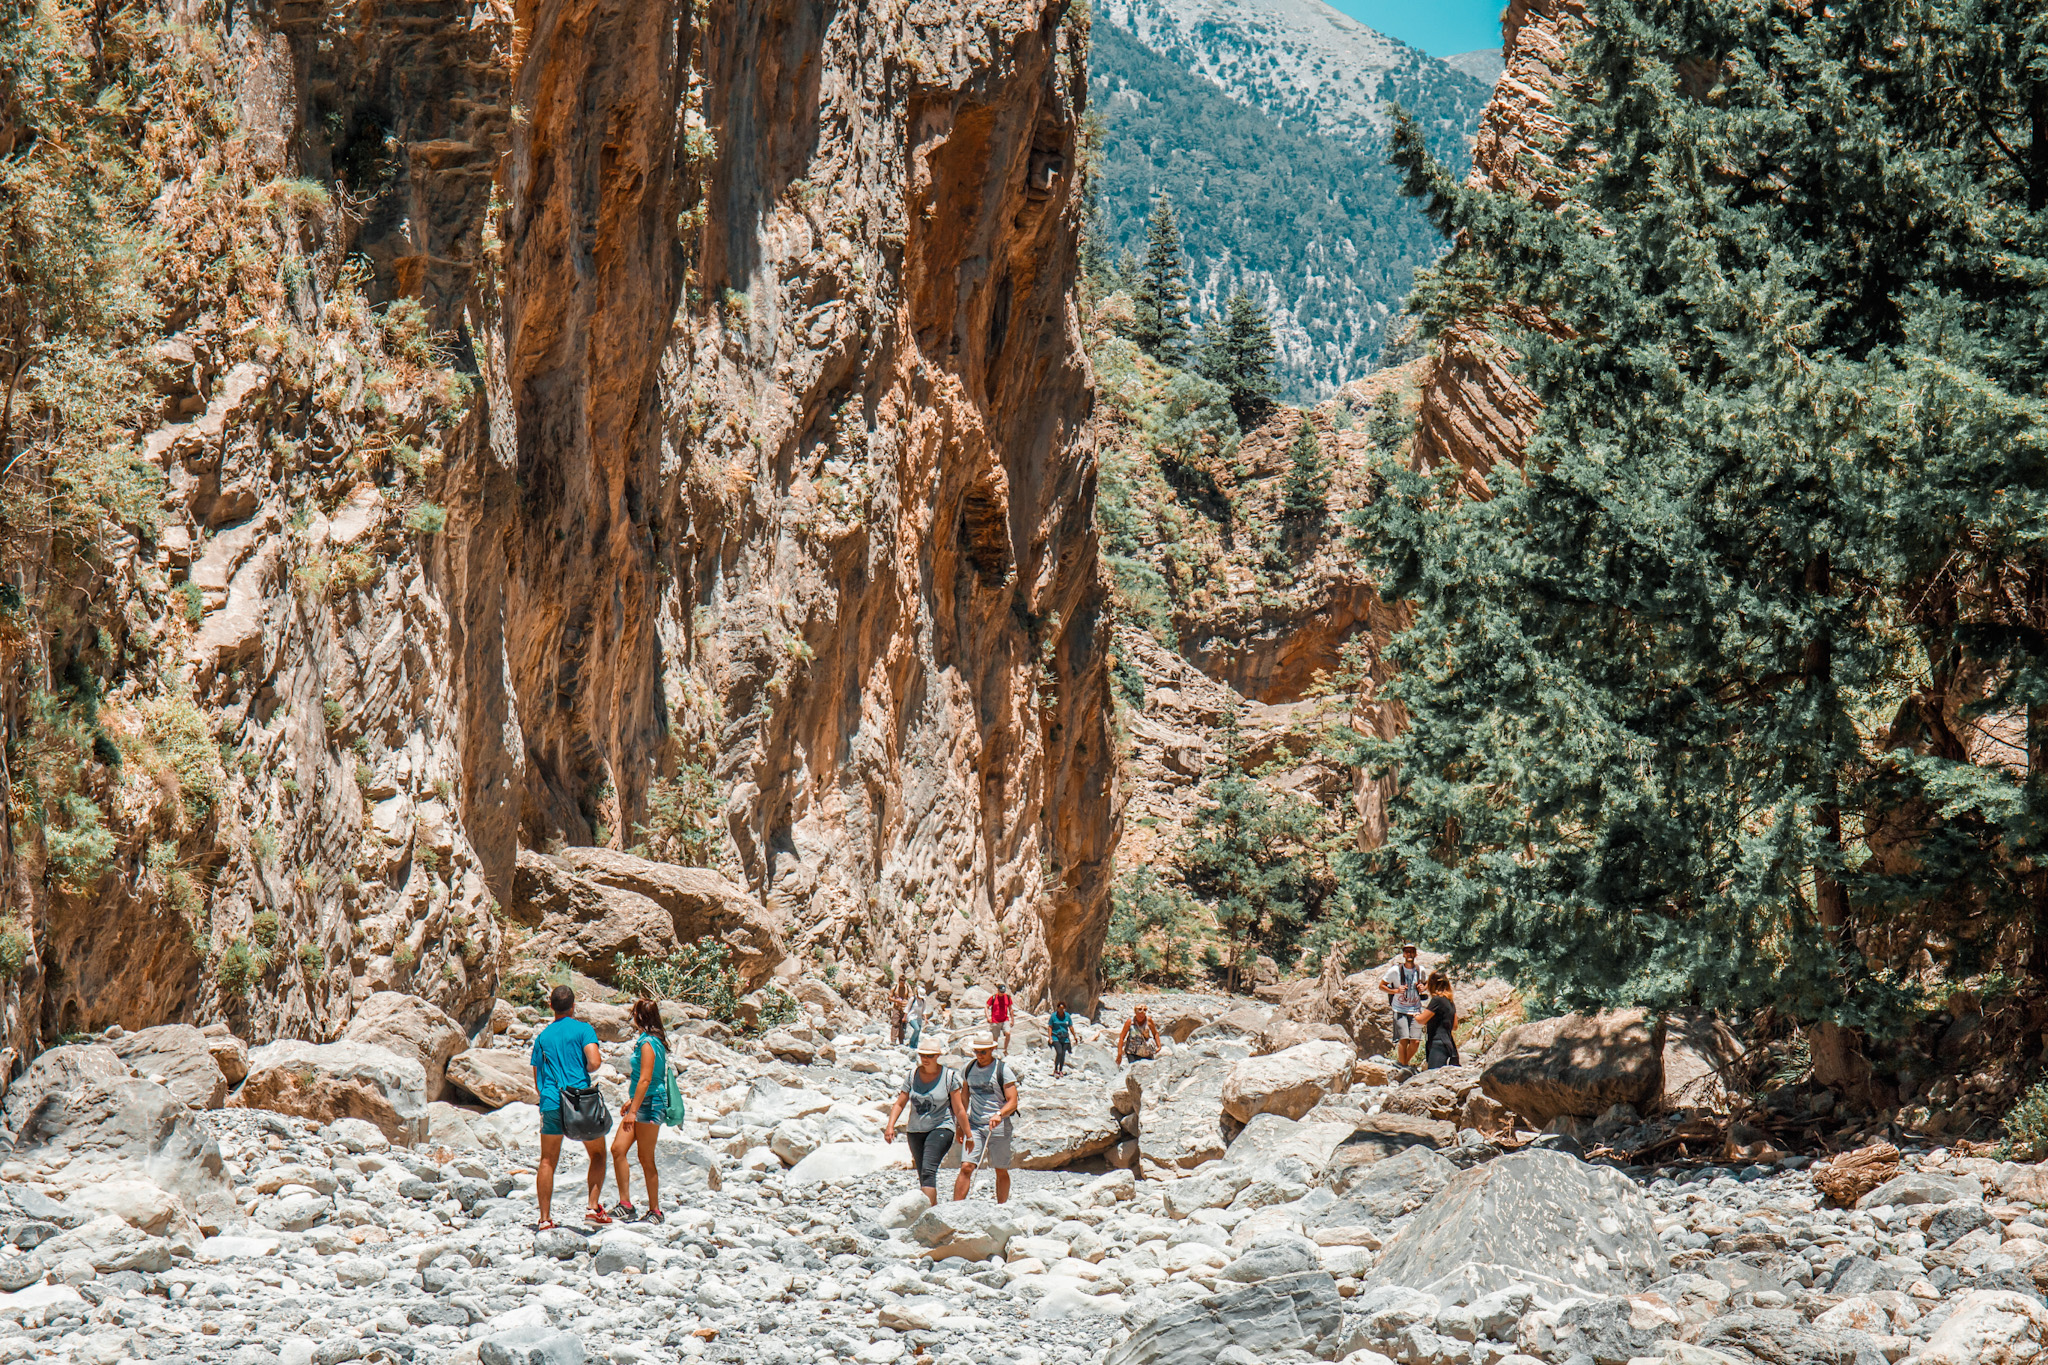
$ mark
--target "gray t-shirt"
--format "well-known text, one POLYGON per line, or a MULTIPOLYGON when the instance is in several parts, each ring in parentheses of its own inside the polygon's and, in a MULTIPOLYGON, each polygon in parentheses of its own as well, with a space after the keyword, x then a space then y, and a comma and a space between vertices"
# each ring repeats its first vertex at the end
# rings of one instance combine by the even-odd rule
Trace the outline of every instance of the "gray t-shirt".
POLYGON ((1420 1013, 1422 1008, 1419 986, 1423 979, 1423 974, 1419 966, 1412 968, 1406 966, 1404 962, 1397 961, 1386 969, 1382 977, 1383 984, 1398 988, 1390 998, 1392 1011, 1397 1014, 1412 1015, 1420 1013))
POLYGON ((941 1129, 951 1130, 956 1126, 949 1098, 961 1085, 960 1077, 952 1068, 941 1066, 939 1076, 926 1082, 914 1067, 907 1077, 902 1090, 908 1095, 908 1119, 905 1125, 906 1132, 929 1132, 941 1129))
MULTIPOLYGON (((1016 1080, 1003 1060, 999 1059, 986 1068, 970 1062, 964 1071, 962 1080, 967 1092, 967 1103, 970 1123, 976 1130, 987 1128, 992 1118, 1005 1102, 1005 1087, 1016 1080)), ((1013 1117, 1005 1119, 994 1136, 1009 1136, 1013 1117)))

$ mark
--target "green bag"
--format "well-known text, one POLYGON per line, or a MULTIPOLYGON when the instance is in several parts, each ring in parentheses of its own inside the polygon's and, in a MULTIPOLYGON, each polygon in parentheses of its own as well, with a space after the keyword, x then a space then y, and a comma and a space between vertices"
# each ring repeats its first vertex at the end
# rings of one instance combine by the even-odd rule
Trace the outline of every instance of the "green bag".
POLYGON ((676 1068, 668 1059, 664 1050, 661 1060, 664 1076, 666 1103, 666 1122, 671 1126, 680 1128, 685 1121, 685 1108, 681 1091, 677 1081, 676 1068))

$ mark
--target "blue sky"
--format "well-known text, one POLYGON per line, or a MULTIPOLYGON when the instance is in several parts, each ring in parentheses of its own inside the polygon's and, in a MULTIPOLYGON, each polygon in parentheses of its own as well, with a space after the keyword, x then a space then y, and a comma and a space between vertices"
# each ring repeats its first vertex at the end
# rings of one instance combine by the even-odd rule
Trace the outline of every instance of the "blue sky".
POLYGON ((1501 40, 1499 19, 1506 0, 1326 0, 1331 6, 1377 30, 1440 58, 1484 47, 1499 47, 1501 40))

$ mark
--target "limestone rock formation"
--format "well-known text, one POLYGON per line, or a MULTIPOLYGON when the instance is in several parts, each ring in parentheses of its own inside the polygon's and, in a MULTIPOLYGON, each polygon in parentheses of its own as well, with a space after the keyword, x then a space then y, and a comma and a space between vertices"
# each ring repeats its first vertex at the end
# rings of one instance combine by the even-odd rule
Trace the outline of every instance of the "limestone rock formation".
POLYGON ((1639 1009, 1588 1016, 1570 1015, 1518 1025, 1503 1034, 1479 1080, 1492 1100, 1540 1126, 1562 1115, 1596 1118, 1615 1105, 1628 1105, 1640 1112, 1654 1108, 1664 1092, 1663 1056, 1666 1032, 1664 1022, 1639 1009))
POLYGON ((1456 1175, 1385 1248, 1367 1283, 1428 1288, 1454 1274, 1467 1277, 1481 1293, 1518 1282, 1618 1295, 1643 1287, 1664 1273, 1665 1257, 1651 1224, 1651 1212, 1636 1185, 1625 1177, 1555 1152, 1533 1151, 1512 1154, 1456 1175))
POLYGON ((392 1143, 411 1144, 424 1136, 426 1099, 424 1069, 415 1058, 401 1056, 382 1047, 356 1042, 315 1045, 283 1039, 259 1049, 252 1055, 249 1076, 229 1102, 233 1108, 258 1108, 325 1122, 340 1118, 363 1119, 376 1126, 392 1143))
MULTIPOLYGON (((136 433, 141 472, 163 486, 161 513, 99 531, 91 569, 59 581, 33 546, 20 588, 61 630, 0 629, 6 733, 24 734, 33 677, 82 678, 98 711, 71 765, 111 839, 106 863, 58 877, 41 835, 0 847, 8 932, 27 941, 25 968, 0 996, 0 1034, 23 1057, 60 1033, 225 1021, 244 1039, 337 1038, 373 992, 417 994, 473 1031, 491 1008, 520 848, 557 849, 595 880, 629 848, 714 868, 760 908, 788 953, 849 964, 848 986, 871 992, 884 964, 953 990, 1001 974, 1027 1002, 1051 991, 1092 1006, 1117 826, 1087 423, 1092 395, 1072 304, 1087 17, 1064 0, 986 8, 547 2, 530 14, 479 1, 424 9, 211 10, 175 32, 234 139, 191 119, 166 125, 148 287, 165 295, 160 384, 136 433)), ((630 888, 681 916, 654 877, 630 888)), ((751 973, 784 950, 754 936, 751 973)))
MULTIPOLYGON (((112 1040, 107 1046, 141 1078, 160 1084, 192 1109, 218 1108, 229 1094, 230 1080, 218 1062, 206 1036, 192 1025, 172 1024, 146 1029, 112 1040)), ((234 1078, 238 1082, 246 1072, 246 1068, 234 1078)))

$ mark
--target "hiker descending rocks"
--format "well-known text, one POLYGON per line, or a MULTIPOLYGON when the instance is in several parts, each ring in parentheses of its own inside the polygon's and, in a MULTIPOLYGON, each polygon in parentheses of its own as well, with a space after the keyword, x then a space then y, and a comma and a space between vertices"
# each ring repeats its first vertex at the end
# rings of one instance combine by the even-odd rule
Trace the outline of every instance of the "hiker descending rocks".
POLYGON ((1425 1066, 1429 1069, 1459 1065, 1459 1055, 1454 1032, 1458 1017, 1456 1005, 1448 975, 1439 969, 1430 973, 1427 984, 1428 996, 1423 1009, 1417 1018, 1425 1033, 1425 1066))
POLYGON ((894 1143, 897 1120, 909 1109, 905 1132, 919 1186, 929 1203, 937 1204, 937 1173, 955 1141, 956 1133, 968 1131, 970 1121, 958 1073, 940 1063, 942 1045, 935 1039, 918 1044, 918 1061, 899 1090, 883 1127, 884 1142, 894 1143))
POLYGON ((960 1076, 966 1095, 967 1126, 961 1168, 955 1182, 954 1200, 966 1200, 975 1169, 985 1166, 994 1170, 997 1203, 1007 1202, 1011 1189, 1013 1117, 1018 1108, 1018 1085, 1007 1061, 996 1058, 994 1038, 984 1034, 971 1044, 975 1057, 960 1076))
POLYGON ((1072 1047, 1073 1019, 1067 1008, 1066 1000, 1055 1001, 1054 1009, 1047 1018, 1048 1040, 1053 1056, 1053 1075, 1055 1079, 1063 1079, 1066 1073, 1066 1062, 1072 1047))
POLYGON ((927 1010, 926 997, 922 989, 914 989, 907 1010, 907 1024, 905 1045, 913 1049, 920 1046, 927 1010))
POLYGON ((1402 945, 1402 960, 1388 966, 1379 985, 1389 998, 1393 1016, 1392 1034, 1397 1046, 1397 1060, 1402 1067, 1410 1067, 1423 1034, 1418 1018, 1422 1008, 1420 988, 1423 982, 1423 973, 1417 962, 1417 945, 1410 943, 1402 945))
POLYGON ((1011 1023, 1014 1012, 1014 1003, 1007 984, 1000 984, 987 1001, 989 1034, 1006 1054, 1008 1050, 1011 1023))
POLYGON ((1145 1006, 1138 1004, 1119 1032, 1116 1053, 1116 1065, 1120 1067, 1127 1061, 1147 1060, 1158 1057, 1161 1046, 1160 1036, 1156 1023, 1149 1016, 1145 1006))

